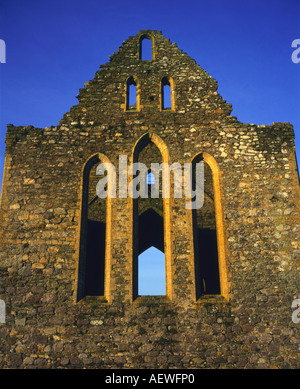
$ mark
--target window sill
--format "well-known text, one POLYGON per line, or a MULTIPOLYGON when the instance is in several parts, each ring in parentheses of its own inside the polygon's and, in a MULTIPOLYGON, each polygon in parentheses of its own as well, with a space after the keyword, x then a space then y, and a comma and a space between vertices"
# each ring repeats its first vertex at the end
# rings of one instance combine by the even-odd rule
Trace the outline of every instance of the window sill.
POLYGON ((100 305, 107 305, 108 303, 107 299, 103 296, 86 296, 79 301, 78 300, 78 304, 87 304, 91 305, 95 304, 100 305))
POLYGON ((212 312, 217 311, 223 311, 228 309, 230 304, 228 299, 221 295, 202 295, 196 302, 196 307, 199 308, 205 308, 210 311, 212 312))
POLYGON ((149 305, 154 306, 164 304, 170 304, 170 299, 165 295, 145 295, 141 296, 138 296, 133 302, 133 304, 138 306, 143 305, 149 305))
POLYGON ((208 295, 202 295, 202 296, 198 298, 197 303, 203 304, 210 303, 218 303, 222 302, 224 303, 228 303, 228 301, 224 296, 220 294, 216 294, 212 295, 206 294, 208 295))

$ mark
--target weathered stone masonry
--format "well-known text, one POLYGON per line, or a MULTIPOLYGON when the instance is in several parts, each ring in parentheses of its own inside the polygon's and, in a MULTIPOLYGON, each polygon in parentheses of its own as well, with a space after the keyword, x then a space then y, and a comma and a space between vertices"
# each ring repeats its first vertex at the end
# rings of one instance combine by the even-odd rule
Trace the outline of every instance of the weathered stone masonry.
POLYGON ((292 301, 299 297, 299 182, 295 156, 294 131, 290 123, 274 123, 270 126, 241 123, 231 115, 231 106, 217 93, 217 82, 160 32, 147 30, 129 38, 78 94, 79 103, 64 115, 58 126, 42 128, 7 126, 5 163, 0 212, 0 297, 6 304, 6 324, 0 324, 0 368, 206 368, 299 368, 299 324, 292 322, 292 301), (111 161, 117 168, 119 155, 127 155, 130 163, 139 157, 148 162, 160 155, 160 161, 184 164, 198 156, 205 161, 211 171, 208 181, 211 192, 198 223, 209 228, 215 224, 219 265, 220 293, 205 294, 202 285, 197 293, 197 259, 194 254, 193 212, 185 207, 186 198, 158 200, 155 208, 163 223, 163 233, 166 268, 166 296, 138 296, 136 290, 136 258, 138 254, 138 235, 135 223, 140 213, 152 207, 147 201, 136 203, 130 197, 109 199, 97 209, 92 197, 93 177, 88 188, 84 177, 90 162, 111 161), (86 213, 97 222, 105 224, 105 254, 104 289, 95 296, 86 295, 84 254, 86 213), (172 108, 162 109, 162 82, 163 78, 168 79, 172 90, 172 108), (153 60, 140 60, 141 37, 152 39, 153 60), (136 105, 128 110, 127 97, 128 80, 133 77, 137 91, 136 105))

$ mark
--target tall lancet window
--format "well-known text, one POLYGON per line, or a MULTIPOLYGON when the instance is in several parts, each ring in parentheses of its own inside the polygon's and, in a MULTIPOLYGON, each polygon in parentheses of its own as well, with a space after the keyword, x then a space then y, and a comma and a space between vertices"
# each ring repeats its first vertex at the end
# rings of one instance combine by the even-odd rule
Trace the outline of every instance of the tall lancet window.
POLYGON ((203 159, 202 154, 198 154, 193 161, 193 166, 192 171, 193 177, 192 184, 194 192, 198 184, 203 188, 203 183, 198 183, 196 177, 196 163, 204 163, 204 204, 198 209, 192 209, 193 219, 194 243, 195 276, 196 282, 196 297, 198 298, 202 295, 216 295, 220 294, 220 277, 219 270, 218 249, 216 223, 215 198, 212 169, 203 159))
POLYGON ((95 155, 86 163, 83 174, 82 197, 81 220, 79 259, 77 301, 87 296, 104 296, 105 274, 106 238, 106 227, 107 199, 99 197, 96 191, 97 183, 101 177, 95 173, 100 161, 99 156, 95 155))
POLYGON ((133 274, 134 290, 133 289, 134 298, 141 295, 166 295, 165 251, 164 230, 164 207, 162 195, 162 173, 158 174, 153 172, 151 168, 153 163, 160 165, 162 162, 162 156, 157 146, 146 137, 143 142, 138 145, 134 157, 134 162, 138 162, 141 164, 139 174, 134 179, 140 178, 136 181, 139 192, 139 196, 133 200, 134 242, 133 274))

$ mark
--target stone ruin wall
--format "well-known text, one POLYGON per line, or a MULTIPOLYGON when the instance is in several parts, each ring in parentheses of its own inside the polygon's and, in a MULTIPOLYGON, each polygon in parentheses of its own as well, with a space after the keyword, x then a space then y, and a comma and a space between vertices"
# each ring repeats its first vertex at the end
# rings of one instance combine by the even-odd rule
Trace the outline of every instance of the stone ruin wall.
POLYGON ((299 368, 299 324, 292 323, 292 301, 299 296, 299 183, 296 163, 293 127, 288 122, 265 125, 244 124, 231 115, 231 106, 217 93, 217 83, 186 54, 157 31, 143 31, 129 38, 78 94, 79 103, 66 113, 58 125, 42 129, 29 126, 7 128, 5 163, 0 212, 0 298, 6 303, 6 324, 0 324, 0 368, 288 368, 299 368), (86 297, 77 302, 81 211, 82 177, 84 165, 93 154, 102 153, 117 167, 119 154, 131 157, 137 141, 146 133, 155 134, 161 152, 167 153, 161 144, 166 146, 170 162, 188 163, 198 153, 206 153, 214 158, 220 170, 220 193, 224 231, 226 294, 195 298, 195 285, 191 212, 185 208, 185 199, 170 199, 168 219, 168 291, 166 296, 144 296, 133 298, 132 255, 132 202, 128 199, 113 199, 110 205, 110 232, 109 239, 110 263, 105 297, 86 297), (160 80, 167 75, 174 80, 175 109, 164 111, 160 109, 160 80), (126 81, 133 75, 138 80, 139 110, 126 111, 126 81), (155 60, 142 62, 138 56, 140 37, 144 34, 152 38, 155 60))

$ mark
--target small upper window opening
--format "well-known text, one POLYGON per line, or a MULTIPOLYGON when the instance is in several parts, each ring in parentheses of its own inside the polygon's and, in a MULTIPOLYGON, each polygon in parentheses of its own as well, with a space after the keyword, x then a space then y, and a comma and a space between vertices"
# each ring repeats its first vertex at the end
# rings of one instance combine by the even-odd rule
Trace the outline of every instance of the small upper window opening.
POLYGON ((161 90, 162 98, 162 108, 163 110, 168 109, 172 109, 172 103, 171 90, 171 86, 169 81, 167 77, 164 77, 162 80, 161 90))
POLYGON ((155 185, 155 175, 150 171, 147 176, 147 184, 150 185, 155 185))
POLYGON ((142 36, 140 40, 140 59, 143 60, 152 60, 153 58, 152 41, 149 37, 145 36, 142 36))
POLYGON ((133 77, 130 77, 127 82, 127 110, 136 110, 137 108, 137 92, 136 83, 133 77))

